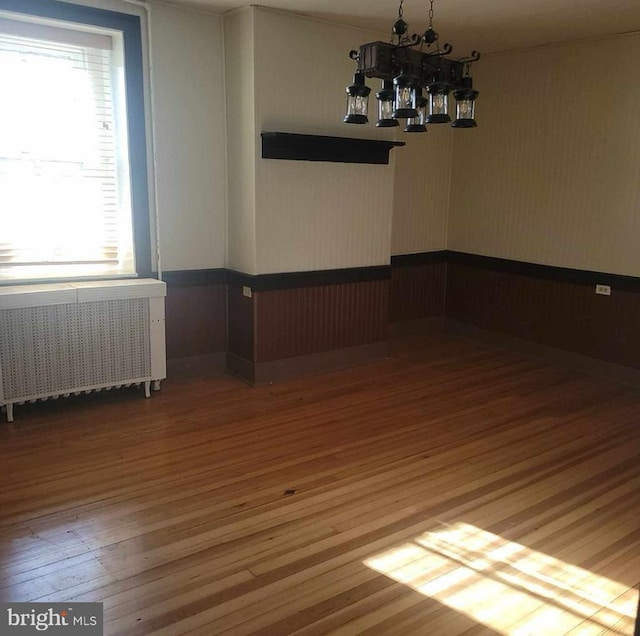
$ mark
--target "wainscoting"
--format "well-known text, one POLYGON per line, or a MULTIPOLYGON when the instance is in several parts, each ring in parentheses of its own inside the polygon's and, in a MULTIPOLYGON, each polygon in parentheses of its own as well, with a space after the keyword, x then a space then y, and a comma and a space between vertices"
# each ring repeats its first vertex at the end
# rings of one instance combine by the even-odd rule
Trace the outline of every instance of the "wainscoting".
POLYGON ((253 383, 269 382, 368 362, 385 357, 389 304, 389 267, 366 268, 264 276, 248 276, 234 272, 229 275, 229 346, 228 367, 235 373, 253 383), (243 295, 243 288, 251 289, 251 299, 243 295))
POLYGON ((167 344, 170 377, 229 371, 252 383, 272 382, 378 360, 386 356, 389 315, 389 280, 392 272, 389 266, 252 276, 232 271, 218 270, 164 273, 163 277, 168 285, 167 308, 167 344))
POLYGON ((447 259, 446 317, 473 326, 622 366, 640 369, 640 279, 631 277, 545 266, 453 252, 448 252, 447 259), (611 285, 612 292, 610 296, 595 295, 595 284, 611 285))
MULTIPOLYGON (((251 276, 227 270, 167 273, 167 347, 169 362, 169 376, 229 370, 252 383, 270 382, 373 361, 386 356, 388 329, 400 334, 409 323, 414 331, 424 319, 442 318, 467 327, 470 337, 492 334, 511 347, 515 339, 564 353, 640 371, 640 278, 554 267, 449 251, 393 256, 389 266, 251 276), (612 296, 595 295, 595 284, 611 285, 612 296), (242 292, 244 288, 252 290, 250 298, 242 292)), ((603 366, 598 372, 609 373, 603 366)))
POLYGON ((197 271, 169 272, 163 273, 163 279, 167 284, 166 312, 167 366, 168 377, 205 374, 218 374, 224 372, 226 365, 227 333, 227 290, 225 270, 199 270, 197 271))
POLYGON ((393 256, 391 260, 392 266, 390 297, 390 322, 394 323, 444 315, 445 307, 445 295, 447 268, 445 251, 393 256))

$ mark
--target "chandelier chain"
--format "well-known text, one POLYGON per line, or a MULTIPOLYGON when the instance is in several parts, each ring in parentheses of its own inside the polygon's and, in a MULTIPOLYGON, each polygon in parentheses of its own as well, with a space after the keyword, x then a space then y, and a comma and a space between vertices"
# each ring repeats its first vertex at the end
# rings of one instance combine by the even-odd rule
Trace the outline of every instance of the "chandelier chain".
POLYGON ((429 27, 431 28, 433 27, 434 7, 433 9, 434 4, 434 0, 430 0, 429 17, 429 27))
POLYGON ((403 6, 404 0, 400 0, 398 11, 398 18, 401 19, 403 18, 403 6))

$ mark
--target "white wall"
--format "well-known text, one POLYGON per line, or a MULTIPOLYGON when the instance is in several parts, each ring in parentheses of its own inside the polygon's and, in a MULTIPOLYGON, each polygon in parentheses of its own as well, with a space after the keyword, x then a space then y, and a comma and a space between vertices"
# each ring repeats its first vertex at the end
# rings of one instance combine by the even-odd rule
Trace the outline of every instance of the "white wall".
POLYGON ((479 128, 455 136, 448 249, 559 266, 640 276, 640 109, 640 64, 640 34, 485 57, 473 74, 480 93, 477 116, 479 128))
POLYGON ((254 67, 254 13, 252 9, 246 8, 226 14, 224 19, 227 115, 228 139, 228 180, 227 267, 247 273, 256 273, 256 197, 255 168, 257 145, 255 116, 254 67))
POLYGON ((346 98, 345 86, 350 83, 356 64, 347 56, 350 49, 387 36, 340 25, 257 7, 253 7, 225 15, 229 136, 229 267, 254 274, 341 268, 388 264, 392 254, 446 249, 453 135, 465 132, 452 130, 447 126, 432 126, 426 135, 408 135, 396 130, 374 128, 378 80, 370 80, 370 124, 362 127, 342 123, 346 98), (288 161, 261 159, 260 131, 275 131, 365 138, 400 139, 408 145, 391 151, 391 165, 380 166, 360 164, 288 161))
MULTIPOLYGON (((449 249, 576 268, 640 276, 640 213, 640 66, 631 62, 640 56, 640 34, 484 57, 474 69, 475 82, 481 93, 478 103, 479 129, 455 131, 444 125, 418 137, 368 126, 343 125, 344 89, 355 68, 347 52, 378 34, 254 7, 225 15, 227 87, 221 16, 158 2, 152 2, 153 68, 156 119, 158 200, 163 270, 229 267, 254 274, 384 264, 392 254, 449 249), (262 130, 401 139, 409 145, 391 151, 391 166, 295 162, 260 159, 260 134, 262 130), (230 127, 228 159, 225 148, 225 125, 230 127)), ((141 9, 118 0, 87 0, 83 3, 141 14, 141 9)), ((376 102, 371 96, 372 121, 376 102)))
MULTIPOLYGON (((256 238, 257 256, 256 273, 301 271, 388 264, 390 253, 394 174, 393 165, 381 165, 288 161, 261 159, 259 147, 256 159, 256 238)), ((345 86, 350 84, 356 64, 348 58, 348 52, 363 42, 379 39, 379 34, 254 7, 255 33, 255 76, 256 136, 262 131, 296 132, 349 137, 392 138, 393 133, 375 128, 373 124, 358 126, 344 124, 345 86)), ((373 111, 370 118, 375 122, 375 96, 369 100, 373 111)), ((377 88, 372 81, 372 94, 377 88)))
POLYGON ((225 267, 226 204, 225 161, 225 119, 222 16, 154 2, 152 9, 153 72, 157 163, 158 205, 162 266, 164 270, 204 269, 225 267))
POLYGON ((391 253, 394 255, 443 250, 447 248, 447 223, 451 182, 452 154, 454 135, 465 132, 454 130, 444 125, 429 125, 427 133, 402 135, 397 138, 406 142, 406 146, 395 151, 395 170, 392 239, 391 253))

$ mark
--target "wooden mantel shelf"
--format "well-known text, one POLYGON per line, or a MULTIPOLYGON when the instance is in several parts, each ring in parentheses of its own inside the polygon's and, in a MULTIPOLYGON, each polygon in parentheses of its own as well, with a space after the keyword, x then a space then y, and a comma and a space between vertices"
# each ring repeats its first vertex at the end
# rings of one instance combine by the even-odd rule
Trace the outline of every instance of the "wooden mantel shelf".
POLYGON ((389 153, 392 148, 405 145, 405 142, 367 139, 338 137, 277 132, 262 132, 262 158, 271 159, 281 159, 305 161, 319 161, 352 163, 389 164, 389 153))

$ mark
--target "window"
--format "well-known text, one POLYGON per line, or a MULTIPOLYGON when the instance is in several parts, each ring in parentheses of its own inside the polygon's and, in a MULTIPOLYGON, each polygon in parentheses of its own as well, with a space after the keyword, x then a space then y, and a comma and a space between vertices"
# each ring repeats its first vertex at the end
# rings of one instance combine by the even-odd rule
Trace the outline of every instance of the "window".
POLYGON ((150 273, 150 248, 140 24, 136 16, 47 0, 0 0, 0 76, 4 94, 0 104, 0 283, 73 278, 131 276, 150 273))

